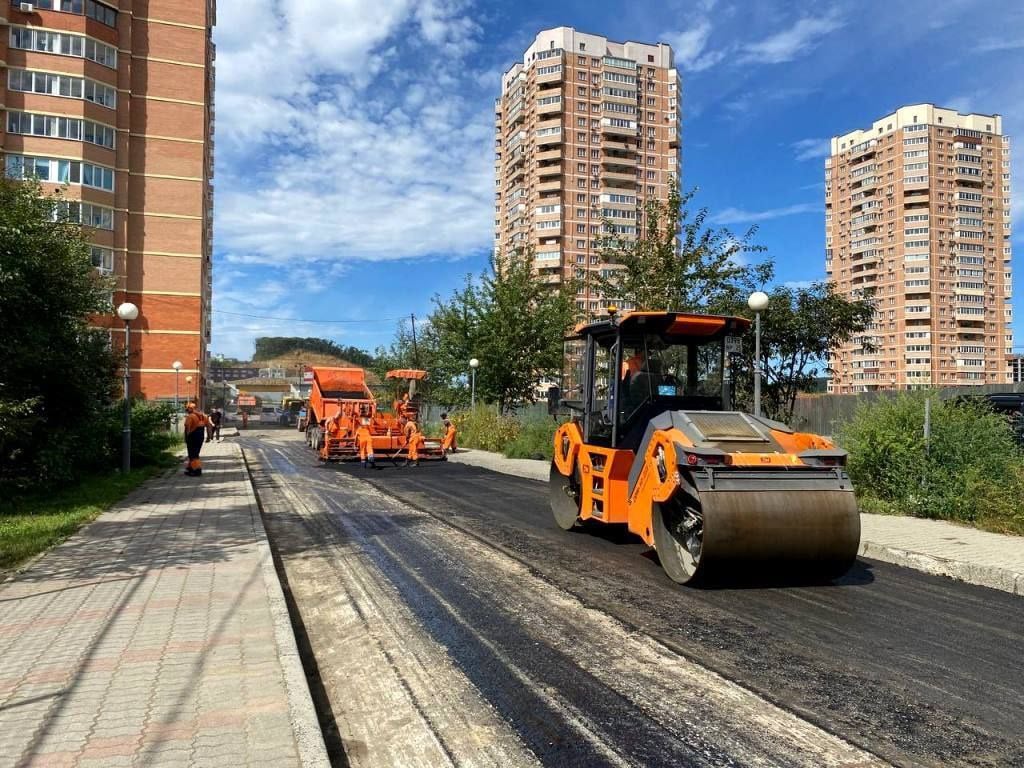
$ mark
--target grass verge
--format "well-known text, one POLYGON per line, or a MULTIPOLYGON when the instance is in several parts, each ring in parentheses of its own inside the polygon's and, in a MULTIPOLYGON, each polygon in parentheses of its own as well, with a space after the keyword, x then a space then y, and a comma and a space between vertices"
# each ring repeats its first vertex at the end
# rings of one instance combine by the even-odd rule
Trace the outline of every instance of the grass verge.
POLYGON ((164 471, 175 460, 169 456, 167 462, 134 469, 126 476, 118 472, 89 476, 76 485, 58 491, 31 495, 15 499, 0 512, 0 572, 13 568, 39 553, 63 541, 85 524, 91 521, 146 480, 164 471))

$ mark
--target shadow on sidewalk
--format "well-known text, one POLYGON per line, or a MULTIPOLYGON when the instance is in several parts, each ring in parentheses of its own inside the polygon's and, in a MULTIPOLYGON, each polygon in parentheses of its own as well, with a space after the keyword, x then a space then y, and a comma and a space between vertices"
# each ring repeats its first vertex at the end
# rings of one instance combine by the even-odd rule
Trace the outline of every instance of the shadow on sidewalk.
MULTIPOLYGON (((253 516, 259 514, 245 486, 247 480, 240 454, 205 459, 203 477, 185 477, 176 469, 143 484, 114 507, 0 587, 0 611, 13 609, 13 605, 42 600, 35 616, 62 623, 58 632, 63 652, 76 645, 74 658, 53 691, 20 697, 16 688, 0 702, 0 724, 5 720, 3 713, 48 697, 53 700, 38 723, 23 724, 32 734, 21 754, 33 755, 52 738, 60 738, 59 723, 91 670, 124 663, 121 654, 133 647, 134 633, 146 623, 145 613, 154 599, 162 604, 151 609, 164 617, 168 636, 157 641, 161 658, 167 653, 180 622, 190 623, 189 612, 199 612, 212 623, 195 649, 175 650, 192 656, 184 685, 164 684, 165 694, 160 698, 159 678, 153 677, 153 696, 160 699, 158 725, 195 718, 188 700, 196 695, 210 658, 224 643, 243 643, 246 632, 239 632, 237 615, 263 576, 253 516), (195 596, 187 591, 188 576, 170 589, 160 582, 165 574, 237 560, 243 556, 252 562, 241 562, 228 582, 233 591, 225 602, 214 603, 216 569, 204 569, 211 588, 204 606, 193 605, 195 596), (86 595, 76 607, 63 606, 64 616, 50 614, 62 593, 114 583, 122 585, 116 594, 86 595), (102 620, 76 627, 78 613, 102 612, 102 620), (131 638, 112 641, 112 632, 125 624, 133 626, 131 638), (167 601, 175 602, 173 619, 166 620, 167 601)), ((47 665, 47 652, 30 622, 9 645, 8 650, 35 660, 26 674, 27 680, 37 665, 47 665)), ((166 739, 161 735, 144 740, 142 731, 134 760, 145 765, 147 755, 166 739)), ((116 702, 117 676, 110 679, 107 695, 116 702)), ((155 723, 147 717, 143 730, 155 723)))

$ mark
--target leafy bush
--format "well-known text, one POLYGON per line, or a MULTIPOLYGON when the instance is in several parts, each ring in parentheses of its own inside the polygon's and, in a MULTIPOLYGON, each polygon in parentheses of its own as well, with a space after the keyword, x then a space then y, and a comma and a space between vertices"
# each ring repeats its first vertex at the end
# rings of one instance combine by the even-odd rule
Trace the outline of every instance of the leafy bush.
POLYGON ((479 405, 475 409, 455 413, 451 416, 457 428, 457 442, 459 446, 497 452, 501 452, 518 437, 521 427, 519 421, 511 416, 500 416, 493 406, 479 405))
POLYGON ((1019 500, 1024 497, 1024 457, 1014 440, 1012 428, 1004 417, 989 410, 983 403, 941 400, 933 393, 913 392, 861 404, 850 421, 840 428, 839 443, 850 452, 849 471, 865 511, 901 514, 970 523, 994 530, 1024 532, 1024 513, 1019 500), (931 440, 926 448, 924 436, 925 399, 931 397, 931 440))
MULTIPOLYGON (((173 405, 136 400, 131 403, 131 456, 132 466, 142 466, 162 463, 168 451, 178 443, 179 438, 168 429, 173 412, 173 405)), ((123 401, 111 406, 108 417, 108 444, 112 455, 120 462, 120 452, 123 412, 123 401)))
POLYGON ((522 424, 518 434, 504 449, 505 455, 510 458, 540 459, 550 461, 553 455, 553 445, 554 433, 558 425, 553 419, 531 420, 522 424))

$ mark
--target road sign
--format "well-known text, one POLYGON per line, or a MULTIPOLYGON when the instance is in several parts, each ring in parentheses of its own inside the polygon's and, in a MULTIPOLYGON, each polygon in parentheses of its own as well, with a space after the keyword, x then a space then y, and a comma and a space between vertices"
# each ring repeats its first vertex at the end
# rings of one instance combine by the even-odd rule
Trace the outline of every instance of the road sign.
POLYGON ((256 396, 239 395, 237 399, 237 406, 256 406, 256 396))
POLYGON ((727 336, 725 339, 725 352, 728 354, 742 354, 742 337, 727 336))

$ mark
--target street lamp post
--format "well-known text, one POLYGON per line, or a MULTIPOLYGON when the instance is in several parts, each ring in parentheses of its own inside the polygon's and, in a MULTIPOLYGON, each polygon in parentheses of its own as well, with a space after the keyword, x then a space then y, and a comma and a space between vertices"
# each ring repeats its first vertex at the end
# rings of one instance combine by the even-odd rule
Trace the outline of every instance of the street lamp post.
POLYGON ((172 367, 175 373, 175 415, 174 417, 175 431, 177 431, 180 411, 179 388, 179 379, 180 371, 183 365, 180 360, 176 360, 172 363, 172 367))
POLYGON ((471 408, 475 408, 475 382, 476 370, 479 365, 479 361, 477 358, 473 358, 468 362, 471 369, 471 408))
POLYGON ((761 313, 769 304, 769 296, 761 291, 755 291, 748 299, 748 307, 755 312, 755 338, 754 391, 754 416, 761 416, 761 377, 762 373, 761 348, 761 313))
POLYGON ((130 376, 129 358, 130 344, 130 322, 136 319, 139 313, 138 307, 134 303, 126 302, 119 305, 116 311, 118 316, 124 323, 124 375, 123 380, 124 398, 122 436, 122 471, 125 475, 130 471, 131 465, 130 453, 131 449, 130 376))

